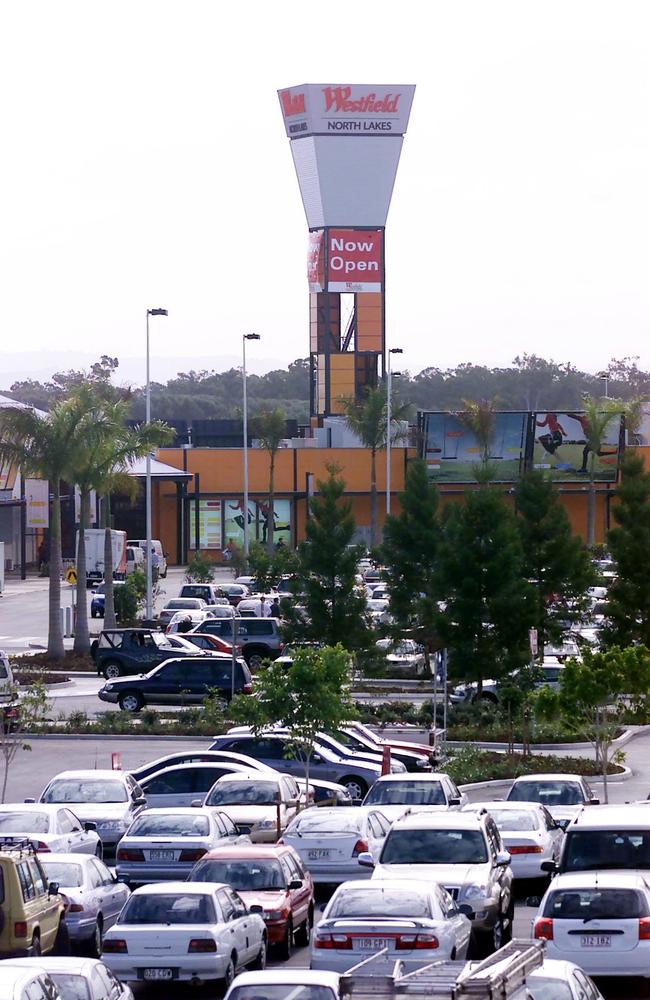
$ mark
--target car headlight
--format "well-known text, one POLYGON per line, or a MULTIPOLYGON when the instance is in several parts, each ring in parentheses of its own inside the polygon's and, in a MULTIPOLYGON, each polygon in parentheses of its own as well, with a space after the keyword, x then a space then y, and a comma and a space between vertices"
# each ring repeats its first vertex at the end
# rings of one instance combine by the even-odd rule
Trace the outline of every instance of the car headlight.
POLYGON ((107 683, 104 688, 106 691, 110 691, 114 689, 114 685, 111 683, 107 683))
POLYGON ((405 765, 400 761, 391 761, 391 773, 405 773, 407 769, 405 765))
POLYGON ((487 887, 485 885, 471 884, 462 888, 461 893, 463 899, 472 899, 484 897, 486 894, 487 887))
POLYGON ((275 828, 276 824, 276 820, 269 819, 265 819, 259 821, 253 825, 252 829, 258 830, 263 829, 270 829, 275 828))

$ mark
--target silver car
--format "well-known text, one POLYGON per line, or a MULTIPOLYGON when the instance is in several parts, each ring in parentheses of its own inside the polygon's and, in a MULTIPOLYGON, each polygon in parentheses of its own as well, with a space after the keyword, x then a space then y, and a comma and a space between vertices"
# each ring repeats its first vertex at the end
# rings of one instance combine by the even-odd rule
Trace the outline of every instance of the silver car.
POLYGON ((250 842, 248 837, 241 837, 231 819, 218 809, 191 808, 148 809, 137 817, 118 845, 116 859, 117 878, 130 885, 154 883, 167 880, 180 880, 188 875, 197 861, 213 848, 239 842, 250 842))
POLYGON ((129 888, 117 880, 102 861, 85 855, 71 853, 54 855, 41 855, 40 859, 49 882, 57 882, 61 892, 70 901, 65 920, 71 941, 91 948, 94 954, 100 955, 104 931, 113 925, 119 913, 130 894, 129 888))
POLYGON ((5 803, 0 806, 0 842, 15 839, 30 839, 36 851, 49 852, 83 853, 102 857, 102 846, 93 823, 82 824, 75 814, 69 809, 62 806, 39 804, 19 804, 5 803))
POLYGON ((377 858, 381 852, 385 838, 390 828, 390 823, 379 811, 362 807, 356 808, 327 808, 314 806, 299 813, 288 826, 282 836, 283 842, 295 849, 304 865, 310 872, 315 883, 336 884, 352 879, 370 878, 372 871, 360 868, 358 861, 359 854, 368 851, 377 858))

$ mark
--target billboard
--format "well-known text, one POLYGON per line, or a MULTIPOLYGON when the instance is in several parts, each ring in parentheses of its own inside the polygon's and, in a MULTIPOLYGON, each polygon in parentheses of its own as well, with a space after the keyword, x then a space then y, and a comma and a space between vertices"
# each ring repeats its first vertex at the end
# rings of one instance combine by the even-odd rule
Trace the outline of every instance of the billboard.
POLYGON ((362 136, 391 135, 402 136, 406 132, 415 89, 413 85, 305 84, 278 91, 287 137, 293 139, 316 135, 349 135, 362 136))
POLYGON ((374 230, 328 229, 327 234, 327 291, 348 293, 371 292, 381 292, 383 285, 383 230, 374 230))
POLYGON ((542 411, 533 414, 532 429, 533 442, 531 464, 532 468, 547 472, 553 480, 569 482, 590 480, 592 463, 596 482, 616 482, 621 446, 622 416, 615 413, 606 425, 600 447, 596 453, 588 444, 589 428, 584 412, 571 412, 542 411))
MULTIPOLYGON (((423 454, 430 478, 436 482, 467 483, 476 482, 476 469, 482 458, 482 449, 476 436, 460 414, 447 412, 422 413, 423 454)), ((495 481, 508 482, 516 480, 523 470, 528 414, 523 412, 499 412, 495 414, 494 430, 489 450, 489 458, 496 468, 495 481)))
POLYGON ((49 524, 49 482, 46 480, 26 478, 25 483, 26 515, 26 528, 30 529, 39 528, 47 528, 49 524))
MULTIPOLYGON (((231 542, 240 548, 244 546, 244 504, 242 498, 224 500, 224 543, 231 542)), ((267 540, 269 517, 269 506, 268 501, 249 500, 248 509, 249 541, 259 541, 264 544, 267 540)), ((274 499, 273 512, 274 530, 273 535, 274 545, 281 541, 286 545, 291 544, 290 500, 286 499, 274 499)))

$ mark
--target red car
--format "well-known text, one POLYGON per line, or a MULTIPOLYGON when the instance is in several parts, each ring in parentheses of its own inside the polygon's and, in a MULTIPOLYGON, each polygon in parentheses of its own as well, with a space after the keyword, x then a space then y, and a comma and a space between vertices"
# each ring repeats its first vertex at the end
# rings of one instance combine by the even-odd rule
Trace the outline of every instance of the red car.
POLYGON ((269 945, 274 945, 280 957, 289 959, 294 942, 301 946, 309 946, 314 916, 314 888, 311 876, 305 869, 296 851, 291 846, 243 844, 215 849, 206 854, 193 868, 187 880, 227 883, 239 894, 248 906, 261 906, 267 929, 269 945))
MULTIPOLYGON (((182 638, 192 642, 200 648, 212 651, 222 652, 232 655, 232 645, 218 636, 206 633, 199 633, 190 632, 182 634, 182 638)), ((242 645, 238 643, 236 646, 236 655, 241 656, 242 645)))

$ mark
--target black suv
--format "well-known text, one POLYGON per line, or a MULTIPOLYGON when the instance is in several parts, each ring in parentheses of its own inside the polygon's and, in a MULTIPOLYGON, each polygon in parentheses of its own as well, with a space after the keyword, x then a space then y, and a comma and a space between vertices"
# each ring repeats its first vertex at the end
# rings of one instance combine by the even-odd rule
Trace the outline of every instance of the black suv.
MULTIPOLYGON (((197 656, 197 650, 183 650, 173 645, 161 631, 139 628, 115 629, 103 630, 92 652, 98 675, 102 675, 107 679, 128 675, 146 673, 170 657, 197 656)), ((212 655, 208 653, 200 655, 212 655)))
MULTIPOLYGON (((184 705, 201 704, 209 691, 217 689, 224 701, 231 701, 232 659, 227 656, 215 656, 203 657, 197 656, 178 659, 169 659, 146 674, 135 677, 127 677, 109 681, 98 693, 100 700, 111 703, 117 703, 122 710, 138 712, 146 705, 184 705)), ((252 690, 252 678, 246 663, 239 658, 235 663, 234 694, 250 694, 252 690)))
POLYGON ((263 661, 269 659, 273 660, 280 656, 285 647, 280 634, 278 618, 247 618, 243 619, 221 618, 219 619, 207 619, 195 627, 192 631, 216 635, 231 643, 233 636, 233 622, 236 623, 237 642, 242 648, 242 654, 251 669, 257 669, 263 661))

